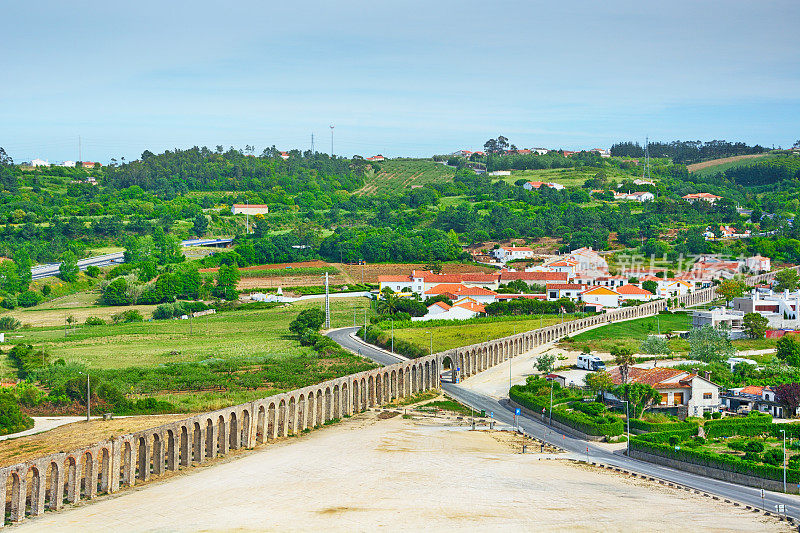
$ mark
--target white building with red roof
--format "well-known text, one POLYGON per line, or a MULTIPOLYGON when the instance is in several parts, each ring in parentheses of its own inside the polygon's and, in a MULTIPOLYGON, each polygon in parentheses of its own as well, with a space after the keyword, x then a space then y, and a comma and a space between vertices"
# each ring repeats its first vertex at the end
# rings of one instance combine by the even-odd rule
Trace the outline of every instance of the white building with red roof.
POLYGON ((554 301, 563 298, 567 298, 573 300, 578 300, 580 293, 587 289, 586 285, 570 283, 560 283, 558 284, 548 284, 546 287, 547 301, 554 301))
POLYGON ((424 298, 442 295, 447 297, 452 300, 458 300, 464 297, 468 297, 472 299, 477 303, 486 304, 495 302, 497 293, 482 287, 471 287, 458 283, 443 283, 426 290, 423 294, 424 298))
POLYGON ((231 212, 235 215, 242 214, 253 215, 266 214, 270 211, 268 205, 264 204, 233 204, 231 207, 231 212))
POLYGON ((638 301, 642 302, 649 301, 656 298, 656 295, 646 290, 641 288, 634 284, 626 284, 616 288, 616 292, 620 295, 620 302, 629 301, 638 301))
POLYGON ((595 286, 582 291, 579 295, 579 300, 597 308, 615 308, 619 307, 621 297, 619 293, 609 287, 599 286, 595 286))
MULTIPOLYGON (((660 400, 657 406, 663 408, 679 406, 687 409, 686 414, 690 416, 701 416, 705 412, 711 412, 718 411, 720 406, 719 387, 708 378, 682 370, 662 367, 649 368, 629 367, 627 379, 629 383, 641 383, 653 386, 660 394, 660 400)), ((619 366, 608 371, 615 386, 623 383, 619 366)), ((619 401, 613 394, 606 392, 605 397, 619 401)))
POLYGON ((543 188, 551 188, 557 190, 562 190, 565 188, 563 185, 553 182, 529 181, 523 184, 523 188, 526 190, 537 190, 543 188))
POLYGON ((385 157, 380 154, 374 156, 366 158, 367 161, 373 162, 377 162, 384 161, 385 159, 385 157))
POLYGON ((493 256, 500 261, 504 262, 513 260, 534 258, 534 249, 528 247, 507 246, 509 247, 499 247, 491 251, 493 256))
POLYGON ((484 306, 471 297, 465 297, 456 301, 452 306, 444 302, 436 302, 428 307, 428 313, 421 317, 412 317, 412 321, 445 320, 464 320, 476 317, 486 313, 484 306))
POLYGON ((695 193, 684 195, 682 198, 690 203, 694 203, 698 201, 704 201, 709 203, 713 205, 718 201, 722 199, 722 197, 709 193, 704 192, 702 193, 695 193))

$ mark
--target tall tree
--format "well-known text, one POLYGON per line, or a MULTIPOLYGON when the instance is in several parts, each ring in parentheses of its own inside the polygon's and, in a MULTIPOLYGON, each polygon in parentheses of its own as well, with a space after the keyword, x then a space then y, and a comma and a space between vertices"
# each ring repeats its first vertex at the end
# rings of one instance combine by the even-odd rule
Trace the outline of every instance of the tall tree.
POLYGON ((787 407, 789 417, 794 417, 800 404, 800 383, 793 382, 779 385, 776 388, 776 393, 779 401, 787 407))
POLYGON ((743 327, 745 331, 751 339, 763 339, 765 336, 769 320, 767 318, 758 313, 746 313, 743 318, 743 327))
POLYGON ((634 363, 632 351, 626 347, 622 346, 614 346, 610 351, 611 355, 614 356, 615 362, 619 367, 622 383, 626 384, 628 383, 629 369, 634 363))
POLYGON ((72 251, 67 251, 62 255, 61 262, 59 266, 59 277, 66 282, 73 282, 77 280, 79 269, 77 262, 77 258, 72 251))
POLYGON ((779 272, 775 275, 775 279, 777 282, 775 289, 779 291, 790 290, 788 291, 793 291, 797 289, 800 278, 794 269, 786 269, 779 272))
POLYGON ((742 296, 746 287, 744 283, 736 280, 726 280, 718 284, 717 291, 725 300, 727 305, 734 298, 742 296))

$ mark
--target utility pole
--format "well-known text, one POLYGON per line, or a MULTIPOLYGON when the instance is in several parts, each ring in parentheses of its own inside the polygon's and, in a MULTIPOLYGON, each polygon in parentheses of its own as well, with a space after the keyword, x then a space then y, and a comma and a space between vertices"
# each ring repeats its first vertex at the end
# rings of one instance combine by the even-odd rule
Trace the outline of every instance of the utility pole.
POLYGON ((366 343, 367 337, 367 308, 364 308, 364 340, 366 343))
POLYGON ((394 353, 394 343, 393 324, 393 319, 391 319, 391 352, 394 353))
POLYGON ((78 373, 81 374, 85 374, 87 378, 87 410, 86 421, 89 422, 90 420, 90 380, 88 372, 84 373, 79 371, 78 373))
POLYGON ((331 137, 331 158, 334 158, 334 131, 335 125, 331 124, 333 125, 330 125, 331 137))
POLYGON ((325 274, 325 330, 330 329, 330 315, 329 294, 329 276, 327 271, 325 274))
POLYGON ((78 139, 78 144, 79 152, 78 161, 82 161, 82 157, 81 138, 79 134, 78 139))
POLYGON ((314 143, 314 135, 312 132, 311 137, 311 147, 312 159, 315 154, 314 143))

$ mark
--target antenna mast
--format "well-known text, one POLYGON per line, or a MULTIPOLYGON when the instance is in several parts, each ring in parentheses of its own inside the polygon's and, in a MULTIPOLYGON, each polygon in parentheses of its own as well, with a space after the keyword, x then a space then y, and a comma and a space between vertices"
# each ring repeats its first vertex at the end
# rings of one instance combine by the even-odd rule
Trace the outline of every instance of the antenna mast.
POLYGON ((643 168, 642 179, 646 179, 651 181, 650 165, 649 146, 649 139, 650 138, 646 137, 645 148, 644 155, 645 153, 645 160, 643 168))
POLYGON ((312 158, 315 154, 314 145, 314 135, 312 132, 311 137, 311 148, 312 158))
POLYGON ((331 135, 331 156, 333 159, 334 155, 334 129, 335 125, 330 125, 331 135))

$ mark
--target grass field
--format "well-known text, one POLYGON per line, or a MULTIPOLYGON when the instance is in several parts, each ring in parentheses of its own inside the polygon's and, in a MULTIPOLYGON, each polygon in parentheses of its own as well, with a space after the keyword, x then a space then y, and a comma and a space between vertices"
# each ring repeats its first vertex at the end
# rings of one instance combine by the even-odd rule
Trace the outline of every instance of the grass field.
MULTIPOLYGON (((653 335, 659 332, 663 334, 673 331, 683 331, 691 329, 691 316, 682 312, 673 314, 663 314, 655 316, 611 324, 578 334, 561 343, 570 350, 578 350, 607 352, 616 345, 623 345, 636 352, 644 339, 649 335, 653 335)), ((682 339, 674 339, 669 342, 672 349, 678 351, 683 347, 684 351, 689 345, 682 339)))
MULTIPOLYGON (((655 316, 606 325, 574 336, 567 340, 561 342, 566 349, 594 352, 609 352, 614 346, 621 345, 630 349, 636 354, 642 342, 650 335, 668 333, 674 331, 685 331, 691 329, 691 315, 686 313, 677 313, 673 314, 662 314, 655 316)), ((732 341, 733 346, 738 350, 758 350, 774 348, 776 344, 776 339, 742 339, 732 341)), ((688 340, 676 337, 669 340, 669 346, 675 354, 686 354, 689 350, 689 344, 688 340)), ((763 362, 772 358, 772 353, 762 356, 746 356, 763 362)))
MULTIPOLYGON (((518 179, 525 179, 529 181, 539 181, 554 182, 566 186, 581 187, 586 180, 594 176, 598 173, 599 169, 595 168, 584 169, 574 168, 567 168, 565 169, 545 169, 512 171, 512 175, 499 178, 513 185, 518 179)), ((614 181, 621 181, 626 178, 634 178, 634 176, 618 169, 611 168, 604 169, 609 180, 614 181)))
MULTIPOLYGON (((46 347, 54 359, 62 358, 69 362, 82 362, 93 368, 103 369, 158 365, 170 362, 200 361, 212 358, 277 357, 311 352, 310 348, 300 347, 296 339, 288 333, 288 325, 302 309, 320 305, 321 300, 312 300, 266 310, 236 311, 210 315, 192 320, 167 320, 104 326, 79 326, 76 332, 65 337, 63 326, 22 329, 7 335, 9 342, 24 342, 46 347)), ((362 298, 334 300, 331 304, 331 321, 334 328, 353 324, 353 309, 357 308, 358 321, 363 321, 363 308, 369 307, 369 302, 362 298)), ((5 360, 0 367, 4 378, 12 374, 11 369, 5 360)), ((113 307, 115 313, 129 308, 113 307)), ((63 311, 52 311, 62 317, 63 311)))
POLYGON ((426 326, 422 323, 412 328, 396 329, 394 334, 396 339, 403 339, 421 347, 429 347, 430 339, 429 330, 433 335, 433 353, 481 342, 527 331, 560 322, 560 317, 543 315, 535 317, 522 317, 499 321, 493 321, 481 323, 426 326))
POLYGON ((704 177, 709 177, 734 167, 743 166, 757 162, 769 156, 771 154, 753 154, 749 155, 743 155, 706 161, 690 165, 687 165, 687 169, 694 174, 704 177))
POLYGON ((381 163, 381 171, 365 178, 365 185, 357 193, 367 195, 375 195, 401 193, 409 190, 412 186, 443 181, 451 181, 455 174, 455 169, 451 168, 428 159, 400 159, 396 160, 388 160, 381 163))

